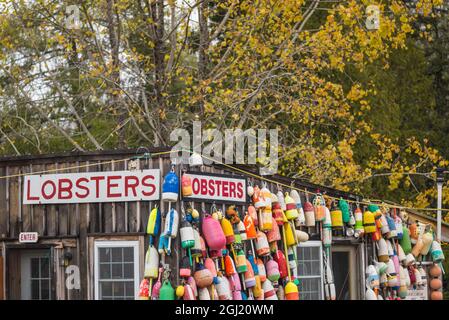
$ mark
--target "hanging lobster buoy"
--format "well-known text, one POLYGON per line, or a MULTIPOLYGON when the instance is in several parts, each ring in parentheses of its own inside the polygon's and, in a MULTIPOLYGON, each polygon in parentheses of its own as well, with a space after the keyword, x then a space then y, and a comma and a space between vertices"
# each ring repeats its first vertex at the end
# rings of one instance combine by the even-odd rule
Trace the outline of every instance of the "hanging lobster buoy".
POLYGON ((180 266, 179 269, 179 273, 180 277, 185 278, 187 278, 191 276, 191 274, 190 261, 188 256, 184 256, 181 260, 180 266))
POLYGON ((182 196, 185 197, 191 196, 193 194, 192 185, 192 181, 189 175, 185 174, 183 174, 181 180, 182 196))
POLYGON ((394 251, 392 243, 388 240, 384 241, 386 242, 387 246, 388 255, 391 256, 393 256, 395 254, 394 251))
POLYGON ((175 291, 171 284, 168 280, 165 280, 160 289, 159 295, 159 299, 162 300, 175 300, 175 291))
POLYGON ((418 228, 417 223, 412 223, 409 227, 409 231, 410 235, 411 243, 414 244, 416 243, 419 237, 419 232, 418 228))
POLYGON ((198 264, 196 270, 194 274, 194 278, 196 286, 200 288, 203 288, 208 286, 212 284, 213 280, 213 277, 210 271, 201 264, 198 264))
POLYGON ((152 300, 159 299, 160 291, 161 286, 162 288, 161 276, 162 278, 163 268, 159 268, 159 274, 158 279, 156 283, 153 287, 152 289, 151 296, 152 300))
POLYGON ((397 237, 397 233, 396 226, 394 219, 389 216, 386 216, 386 220, 390 231, 387 237, 388 239, 395 238, 397 237))
POLYGON ((263 292, 261 280, 259 275, 255 275, 256 284, 255 286, 251 288, 254 298, 256 298, 258 300, 263 300, 263 292))
POLYGON ((357 238, 363 236, 364 234, 363 218, 363 214, 360 208, 358 207, 357 207, 354 212, 355 220, 355 232, 354 236, 357 238))
POLYGON ((252 197, 253 202, 256 209, 261 209, 265 208, 266 204, 265 200, 261 191, 258 186, 255 186, 254 189, 254 193, 252 197))
POLYGON ((233 228, 230 222, 227 218, 223 217, 223 218, 221 221, 221 226, 226 239, 226 244, 231 244, 235 241, 235 237, 233 228))
POLYGON ((218 283, 216 286, 217 291, 219 299, 220 300, 232 300, 232 296, 229 282, 227 278, 223 276, 219 276, 218 279, 218 283))
POLYGON ((388 268, 387 269, 387 273, 388 285, 390 288, 399 287, 399 283, 398 282, 396 269, 394 263, 392 259, 390 259, 387 264, 388 268))
POLYGON ((400 267, 400 286, 398 292, 398 294, 401 299, 405 299, 407 296, 407 292, 406 275, 407 271, 402 267, 400 267))
POLYGON ((364 233, 369 234, 376 232, 376 227, 374 213, 373 213, 370 211, 365 211, 363 217, 364 233))
POLYGON ((198 294, 198 290, 196 282, 194 278, 194 276, 193 278, 192 276, 187 279, 187 284, 189 284, 193 291, 195 296, 199 295, 198 294))
POLYGON ((296 236, 293 232, 293 230, 289 222, 288 222, 283 225, 283 227, 284 235, 287 246, 293 246, 297 244, 297 241, 296 236))
POLYGON ((304 203, 304 208, 303 206, 305 217, 305 223, 307 227, 314 227, 315 225, 315 214, 313 205, 309 202, 308 201, 304 203))
POLYGON ((340 232, 343 228, 343 216, 342 212, 338 206, 334 203, 332 208, 330 212, 331 216, 332 225, 332 229, 340 232))
POLYGON ((426 256, 428 254, 433 242, 433 237, 432 233, 428 232, 427 232, 422 236, 423 246, 420 252, 420 253, 422 256, 426 256))
POLYGON ((369 204, 367 210, 373 213, 375 220, 376 227, 379 229, 381 229, 382 225, 381 221, 382 213, 380 210, 379 206, 374 204, 369 204))
POLYGON ((286 210, 285 213, 287 219, 289 220, 293 220, 297 218, 298 218, 299 215, 296 204, 292 197, 291 198, 288 192, 286 192, 285 195, 286 210))
POLYGON ((175 293, 178 298, 182 298, 184 296, 185 290, 183 285, 180 285, 176 288, 175 293))
POLYGON ((387 264, 384 262, 380 262, 376 261, 375 260, 374 265, 376 269, 376 271, 379 275, 379 276, 383 274, 387 271, 387 264))
POLYGON ((368 267, 366 269, 366 282, 367 286, 371 289, 378 289, 380 284, 379 279, 379 275, 374 265, 368 265, 368 267))
POLYGON ((278 201, 281 206, 281 209, 284 211, 288 210, 286 208, 286 204, 283 192, 280 189, 277 193, 277 195, 278 201))
POLYGON ((196 297, 192 288, 189 284, 186 284, 184 287, 184 291, 183 300, 196 300, 196 297))
POLYGON ((321 191, 317 191, 317 193, 313 199, 312 202, 314 208, 315 220, 316 221, 320 222, 324 220, 325 218, 325 208, 326 204, 324 198, 320 192, 321 191))
POLYGON ((295 220, 295 226, 297 227, 304 226, 305 224, 305 216, 301 200, 299 193, 295 190, 293 188, 290 193, 291 198, 294 200, 298 212, 298 216, 295 220))
POLYGON ((256 247, 256 252, 258 256, 266 256, 270 254, 270 250, 267 237, 263 232, 259 231, 257 232, 256 247))
POLYGON ((159 208, 153 208, 150 213, 147 225, 147 228, 146 233, 151 236, 150 237, 150 244, 152 244, 152 237, 156 236, 159 233, 161 221, 161 217, 159 208))
POLYGON ((237 275, 239 274, 233 274, 229 279, 230 285, 231 283, 232 300, 243 300, 243 299, 241 291, 242 290, 239 276, 237 275))
POLYGON ((308 233, 305 232, 300 230, 295 230, 295 235, 298 242, 307 242, 309 240, 309 236, 308 233))
POLYGON ((378 299, 375 293, 371 288, 367 288, 366 292, 365 293, 365 299, 368 300, 378 300, 378 299))
POLYGON ((176 202, 178 198, 179 188, 179 181, 178 177, 174 171, 174 166, 172 166, 172 168, 170 172, 164 177, 164 181, 162 185, 162 200, 166 202, 176 202))
POLYGON ((280 276, 283 279, 288 277, 288 275, 287 262, 284 254, 281 250, 277 250, 275 254, 274 255, 274 259, 277 263, 279 268, 280 276))
POLYGON ((254 187, 252 185, 248 185, 247 188, 247 193, 249 197, 252 197, 254 194, 254 187))
POLYGON ((260 215, 259 216, 259 229, 262 231, 268 231, 272 229, 272 214, 271 209, 264 208, 259 211, 260 215))
POLYGON ((412 249, 412 253, 415 258, 417 258, 420 254, 421 250, 423 249, 424 245, 422 238, 418 238, 418 239, 415 244, 413 248, 412 249))
POLYGON ((246 214, 244 218, 244 224, 246 232, 247 238, 249 240, 258 238, 257 237, 257 233, 255 228, 255 224, 253 218, 248 214, 246 214))
POLYGON ((402 264, 404 264, 406 259, 406 256, 403 249, 402 250, 402 246, 399 244, 397 245, 397 249, 398 251, 397 252, 399 260, 402 264))
POLYGON ((384 262, 388 262, 389 258, 389 254, 386 241, 382 238, 381 237, 377 243, 378 251, 378 257, 379 261, 384 262))
POLYGON ((274 204, 273 202, 272 213, 272 214, 277 224, 278 225, 282 225, 284 222, 284 213, 279 202, 275 202, 274 204))
POLYGON ((272 229, 267 232, 267 238, 269 243, 274 242, 281 240, 281 235, 279 229, 279 227, 274 218, 272 216, 272 229))
POLYGON ((262 260, 263 259, 257 258, 256 261, 259 276, 262 282, 265 282, 267 278, 266 271, 264 264, 262 260))
POLYGON ((349 206, 348 202, 344 200, 341 198, 339 201, 338 205, 342 213, 342 217, 343 223, 349 223, 350 219, 350 213, 349 206))
POLYGON ((210 215, 206 215, 203 219, 202 225, 202 229, 203 235, 208 246, 212 250, 219 250, 226 245, 226 238, 224 234, 223 230, 219 222, 211 217, 210 215))
POLYGON ((192 226, 188 221, 184 219, 181 224, 180 230, 181 244, 182 248, 187 249, 191 248, 193 247, 195 243, 194 232, 192 226))
POLYGON ((298 288, 294 282, 290 281, 286 284, 285 289, 285 299, 288 300, 299 300, 299 293, 298 288))
POLYGON ((149 280, 144 278, 141 282, 139 288, 139 299, 142 300, 149 300, 149 280))
POLYGON ((331 246, 332 242, 332 230, 329 228, 323 228, 322 236, 322 240, 323 246, 327 248, 331 246))
POLYGON ((413 264, 414 262, 415 264, 415 258, 413 254, 411 253, 410 253, 406 255, 406 259, 405 260, 404 265, 407 267, 413 264))
POLYGON ((247 240, 247 235, 244 223, 243 221, 240 221, 237 226, 238 232, 242 241, 247 240))
POLYGON ((254 272, 250 262, 249 262, 247 258, 246 262, 247 268, 247 270, 244 274, 244 279, 245 287, 248 288, 254 287, 256 284, 256 282, 254 272))
POLYGON ((243 250, 239 250, 237 253, 236 260, 236 264, 237 272, 239 273, 243 273, 247 271, 246 258, 245 254, 243 250))
POLYGON ((201 241, 201 237, 197 229, 195 228, 193 229, 194 239, 194 245, 191 249, 191 255, 193 258, 197 258, 202 257, 203 253, 202 250, 201 241))
POLYGON ((382 235, 389 239, 390 237, 390 228, 388 224, 387 219, 385 215, 381 215, 380 218, 380 220, 382 227, 380 228, 381 232, 382 235))
POLYGON ((278 281, 280 277, 280 273, 278 263, 275 261, 271 259, 266 263, 266 269, 267 277, 270 281, 274 282, 278 281))
POLYGON ((176 237, 178 232, 178 228, 179 218, 178 212, 174 209, 172 208, 167 215, 165 219, 164 231, 161 236, 160 241, 162 240, 162 247, 161 249, 161 244, 160 242, 159 248, 159 250, 165 251, 169 256, 171 252, 170 245, 171 247, 171 239, 176 237), (167 240, 166 242, 161 239, 162 238, 167 240))
POLYGON ((211 300, 211 299, 208 288, 206 287, 204 288, 200 288, 198 294, 199 292, 199 300, 211 300))
POLYGON ((440 243, 437 241, 433 241, 432 243, 431 250, 431 254, 433 262, 439 263, 445 260, 444 254, 441 247, 440 243))
POLYGON ((441 276, 442 272, 441 268, 437 265, 435 264, 430 268, 429 273, 431 276, 432 277, 436 278, 441 276))
POLYGON ((156 248, 151 245, 150 245, 146 253, 145 260, 144 276, 145 278, 149 278, 156 279, 158 276, 159 256, 158 252, 157 252, 156 248))
POLYGON ((403 249, 405 254, 410 254, 412 249, 410 236, 409 234, 409 230, 407 227, 403 226, 402 229, 402 233, 403 235, 401 241, 400 239, 400 244, 403 249))
POLYGON ((234 265, 232 258, 228 255, 227 255, 224 257, 225 271, 226 276, 230 276, 236 273, 238 273, 237 272, 234 265))
POLYGON ((267 300, 278 300, 276 293, 272 284, 270 280, 263 282, 262 287, 264 294, 264 299, 267 300))

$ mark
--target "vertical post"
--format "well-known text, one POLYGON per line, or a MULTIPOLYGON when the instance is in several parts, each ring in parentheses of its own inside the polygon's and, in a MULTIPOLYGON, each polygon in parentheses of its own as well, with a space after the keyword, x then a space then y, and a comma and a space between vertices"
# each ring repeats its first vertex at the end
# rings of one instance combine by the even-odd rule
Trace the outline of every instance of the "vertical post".
POLYGON ((442 168, 437 168, 436 170, 437 178, 436 176, 437 192, 437 241, 441 241, 441 228, 442 214, 441 210, 442 206, 442 189, 444 181, 444 177, 443 175, 444 169, 442 168))

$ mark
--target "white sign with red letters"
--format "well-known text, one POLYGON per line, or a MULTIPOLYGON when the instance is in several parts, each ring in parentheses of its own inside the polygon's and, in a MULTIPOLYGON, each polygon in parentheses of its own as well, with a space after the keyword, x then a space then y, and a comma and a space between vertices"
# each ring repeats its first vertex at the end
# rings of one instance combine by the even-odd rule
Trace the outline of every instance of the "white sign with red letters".
POLYGON ((38 233, 36 232, 21 232, 19 235, 19 242, 22 243, 37 243, 38 239, 38 233))
POLYGON ((189 176, 191 180, 193 195, 184 198, 187 200, 201 200, 210 202, 214 201, 219 202, 246 203, 246 187, 247 183, 246 178, 243 178, 232 176, 185 173, 185 175, 189 176))
POLYGON ((25 176, 24 183, 23 204, 51 204, 74 203, 117 202, 138 201, 142 200, 147 201, 158 200, 160 196, 160 169, 149 169, 151 170, 98 172, 74 173, 39 175, 33 175, 25 176))

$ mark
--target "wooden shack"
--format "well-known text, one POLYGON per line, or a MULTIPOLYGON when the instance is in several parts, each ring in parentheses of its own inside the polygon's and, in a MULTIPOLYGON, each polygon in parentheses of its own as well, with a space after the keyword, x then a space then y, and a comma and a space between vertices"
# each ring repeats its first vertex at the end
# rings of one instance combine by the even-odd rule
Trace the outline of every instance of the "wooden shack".
MULTIPOLYGON (((0 158, 0 299, 133 299, 137 296, 138 285, 143 275, 145 255, 148 245, 148 237, 145 232, 150 210, 157 204, 163 213, 167 208, 167 204, 160 201, 138 201, 56 204, 23 204, 24 176, 54 173, 71 173, 104 172, 128 170, 132 160, 133 170, 159 169, 161 180, 171 167, 170 154, 152 155, 169 150, 166 148, 148 150, 150 157, 141 157, 142 151, 131 150, 57 154, 0 158), (37 242, 20 240, 21 233, 37 233, 37 242)), ((356 200, 356 195, 279 176, 269 176, 273 180, 314 191, 318 189, 332 196, 356 200)), ((183 254, 178 236, 173 242, 172 255, 164 258, 172 270, 170 277, 173 284, 178 283, 178 263, 183 254)), ((348 298, 363 298, 363 264, 359 263, 348 298)), ((242 173, 220 165, 202 166, 203 172, 238 176, 242 173)), ((322 272, 315 275, 320 284, 309 288, 310 298, 323 298, 322 272)), ((348 263, 354 263, 358 252, 348 247, 350 243, 346 241, 340 248, 335 248, 336 253, 350 251, 348 263)), ((194 203, 198 210, 203 206, 207 211, 211 203, 194 203)), ((245 170, 257 173, 257 168, 245 166, 245 170)), ((245 211, 245 205, 238 205, 238 211, 245 211)), ((269 187, 276 191, 277 186, 270 182, 269 187)), ((319 239, 313 239, 320 247, 319 239)), ((313 279, 312 274, 304 278, 313 279)), ((176 208, 180 210, 178 201, 176 208)))

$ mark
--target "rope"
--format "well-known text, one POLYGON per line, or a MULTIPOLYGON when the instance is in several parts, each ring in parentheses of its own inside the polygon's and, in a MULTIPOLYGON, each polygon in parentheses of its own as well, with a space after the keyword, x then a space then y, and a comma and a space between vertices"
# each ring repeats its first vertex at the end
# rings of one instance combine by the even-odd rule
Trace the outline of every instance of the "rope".
MULTIPOLYGON (((212 161, 248 176, 264 181, 295 190, 306 194, 316 195, 316 193, 289 185, 253 173, 216 160, 203 155, 199 155, 203 158, 212 161)), ((136 159, 145 158, 142 156, 138 157, 134 156, 132 157, 116 160, 111 160, 80 165, 62 168, 58 168, 50 169, 34 172, 32 174, 42 174, 60 171, 72 170, 75 169, 106 164, 118 163, 136 159)), ((377 203, 389 208, 393 208, 405 210, 434 211, 439 210, 436 208, 420 208, 403 206, 396 204, 388 204, 381 200, 356 201, 356 200, 345 199, 348 203, 353 203, 357 205, 361 204, 366 206, 373 203, 377 203)), ((10 175, 0 176, 0 179, 4 179, 20 177, 31 174, 30 173, 19 173, 10 175)), ((175 151, 169 150, 171 151, 166 151, 148 154, 150 157, 168 154, 175 151)), ((340 198, 327 195, 325 196, 333 200, 340 200, 340 198)), ((185 151, 192 154, 194 151, 181 149, 174 152, 185 151)), ((449 209, 442 208, 441 212, 449 212, 449 209)))

